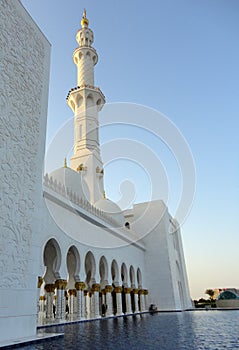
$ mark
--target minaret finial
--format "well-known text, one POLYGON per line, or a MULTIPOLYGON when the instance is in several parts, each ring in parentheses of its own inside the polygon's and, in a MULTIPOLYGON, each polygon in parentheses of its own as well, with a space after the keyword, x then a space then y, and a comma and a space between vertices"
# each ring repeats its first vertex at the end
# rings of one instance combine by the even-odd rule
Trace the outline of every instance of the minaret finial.
POLYGON ((82 29, 83 28, 87 28, 89 23, 89 21, 86 16, 86 10, 84 7, 83 16, 81 22, 82 29))
POLYGON ((67 160, 65 156, 64 161, 64 168, 67 168, 67 160))

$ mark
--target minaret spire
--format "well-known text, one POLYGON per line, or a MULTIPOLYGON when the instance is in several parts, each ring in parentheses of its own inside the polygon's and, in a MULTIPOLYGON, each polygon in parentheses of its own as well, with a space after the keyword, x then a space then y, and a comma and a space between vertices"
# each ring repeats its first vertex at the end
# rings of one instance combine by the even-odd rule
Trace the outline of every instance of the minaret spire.
POLYGON ((81 27, 76 34, 76 38, 78 45, 73 54, 73 60, 77 68, 77 87, 71 89, 68 94, 67 98, 67 102, 74 114, 74 154, 71 160, 71 168, 78 171, 79 166, 89 187, 91 195, 90 201, 93 203, 102 197, 103 190, 103 166, 100 154, 98 130, 99 124, 98 117, 98 113, 102 108, 105 102, 104 96, 100 89, 94 85, 94 67, 98 61, 98 56, 96 51, 92 46, 94 39, 93 31, 88 27, 89 21, 86 15, 86 10, 84 9, 81 21, 81 27))
POLYGON ((86 10, 84 7, 83 16, 81 22, 81 24, 82 28, 87 28, 89 24, 89 21, 86 16, 86 10))

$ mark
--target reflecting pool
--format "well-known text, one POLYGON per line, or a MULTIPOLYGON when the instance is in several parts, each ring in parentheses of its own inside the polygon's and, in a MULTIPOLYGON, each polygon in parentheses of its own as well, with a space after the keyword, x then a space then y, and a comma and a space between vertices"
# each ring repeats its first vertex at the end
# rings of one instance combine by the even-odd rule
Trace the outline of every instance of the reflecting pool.
POLYGON ((48 349, 65 349, 69 350, 80 349, 131 349, 187 350, 200 349, 206 350, 209 349, 239 349, 239 311, 194 311, 192 312, 147 314, 99 320, 100 321, 85 322, 74 324, 48 328, 46 332, 61 332, 65 334, 64 337, 27 346, 21 347, 21 349, 48 349))

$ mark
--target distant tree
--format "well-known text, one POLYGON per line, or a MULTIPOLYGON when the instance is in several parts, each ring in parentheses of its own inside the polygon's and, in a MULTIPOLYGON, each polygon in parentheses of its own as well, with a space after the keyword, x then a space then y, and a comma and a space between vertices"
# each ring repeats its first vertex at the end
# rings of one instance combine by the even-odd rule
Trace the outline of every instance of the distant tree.
POLYGON ((207 289, 205 292, 205 294, 208 294, 211 302, 212 300, 213 302, 214 290, 210 289, 207 289))

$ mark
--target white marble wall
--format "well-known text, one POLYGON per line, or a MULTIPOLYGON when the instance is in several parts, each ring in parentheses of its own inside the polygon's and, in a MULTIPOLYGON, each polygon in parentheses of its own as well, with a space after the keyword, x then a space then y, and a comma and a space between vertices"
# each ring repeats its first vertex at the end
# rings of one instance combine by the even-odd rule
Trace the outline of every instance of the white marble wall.
POLYGON ((135 205, 133 209, 136 218, 135 224, 132 225, 139 235, 143 237, 142 241, 145 245, 147 249, 145 253, 145 264, 144 268, 146 285, 148 286, 149 292, 148 298, 149 304, 156 304, 159 310, 181 310, 193 308, 190 297, 185 264, 182 246, 180 238, 180 230, 173 234, 170 229, 172 219, 164 202, 159 200, 148 203, 143 203, 135 205), (174 236, 176 236, 178 242, 177 247, 174 247, 174 236))
POLYGON ((45 134, 47 107, 50 45, 24 8, 19 0, 0 0, 0 44, 1 48, 0 55, 0 169, 1 186, 0 195, 0 317, 0 342, 15 338, 31 336, 36 333, 36 289, 37 277, 34 272, 36 251, 40 248, 32 244, 39 233, 35 218, 37 217, 37 202, 40 198, 41 192, 42 163, 44 155, 45 134))

